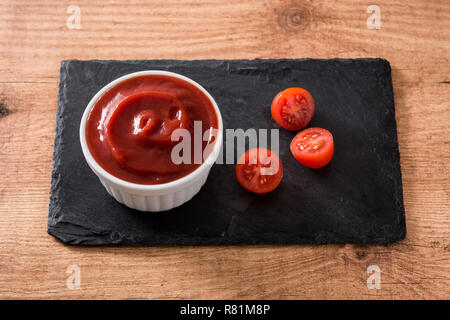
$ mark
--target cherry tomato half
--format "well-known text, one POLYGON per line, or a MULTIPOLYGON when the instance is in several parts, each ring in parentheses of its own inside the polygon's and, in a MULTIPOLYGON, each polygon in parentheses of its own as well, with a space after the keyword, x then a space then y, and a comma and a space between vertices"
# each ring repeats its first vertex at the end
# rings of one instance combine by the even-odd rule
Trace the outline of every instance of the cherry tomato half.
POLYGON ((308 128, 298 133, 293 139, 290 145, 290 148, 293 155, 300 163, 310 168, 320 168, 328 164, 332 159, 334 152, 334 143, 332 134, 328 130, 320 128, 308 128))
POLYGON ((283 173, 282 163, 278 156, 270 150, 263 148, 255 148, 248 151, 241 156, 236 167, 236 174, 238 182, 247 190, 254 193, 261 194, 267 193, 273 191, 278 186, 281 181, 283 173))
POLYGON ((279 125, 288 130, 295 131, 300 130, 307 126, 311 120, 314 114, 315 106, 314 100, 311 94, 303 88, 289 88, 277 94, 272 102, 271 109, 272 116, 279 125))

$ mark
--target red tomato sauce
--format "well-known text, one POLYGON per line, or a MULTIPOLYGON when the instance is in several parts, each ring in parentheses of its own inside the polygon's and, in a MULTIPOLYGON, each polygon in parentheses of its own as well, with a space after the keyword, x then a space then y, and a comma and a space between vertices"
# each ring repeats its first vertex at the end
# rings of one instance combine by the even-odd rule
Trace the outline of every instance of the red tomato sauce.
POLYGON ((194 163, 194 139, 201 139, 203 151, 210 141, 203 141, 202 137, 194 137, 194 121, 201 121, 203 132, 211 128, 218 128, 218 117, 211 102, 203 92, 193 85, 181 79, 162 75, 144 75, 128 79, 107 90, 94 104, 87 119, 85 133, 88 147, 92 155, 99 165, 112 175, 129 182, 140 184, 159 184, 174 181, 190 173, 200 166, 200 163, 194 163), (187 129, 191 135, 191 150, 192 158, 190 163, 175 164, 171 159, 172 148, 178 141, 171 141, 172 132, 179 128, 187 129))

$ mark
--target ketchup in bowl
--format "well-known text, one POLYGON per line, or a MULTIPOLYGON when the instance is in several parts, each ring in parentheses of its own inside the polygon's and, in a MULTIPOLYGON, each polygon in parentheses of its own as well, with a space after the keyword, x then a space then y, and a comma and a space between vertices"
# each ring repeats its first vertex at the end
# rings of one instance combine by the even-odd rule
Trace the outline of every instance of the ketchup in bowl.
MULTIPOLYGON (((202 152, 211 141, 203 141, 203 133, 209 129, 218 128, 218 117, 210 100, 201 90, 192 84, 181 79, 164 75, 150 74, 133 77, 120 82, 106 91, 93 105, 86 122, 85 135, 88 148, 93 157, 101 167, 111 174, 123 180, 134 183, 150 185, 171 182, 187 175, 199 167, 201 163, 194 161, 194 142, 196 138, 202 141, 202 152), (186 129, 190 134, 192 160, 177 164, 172 160, 172 149, 179 141, 172 141, 172 135, 176 129, 186 129), (200 121, 202 126, 202 138, 194 137, 194 121, 200 121)), ((201 159, 207 158, 202 155, 201 159)))

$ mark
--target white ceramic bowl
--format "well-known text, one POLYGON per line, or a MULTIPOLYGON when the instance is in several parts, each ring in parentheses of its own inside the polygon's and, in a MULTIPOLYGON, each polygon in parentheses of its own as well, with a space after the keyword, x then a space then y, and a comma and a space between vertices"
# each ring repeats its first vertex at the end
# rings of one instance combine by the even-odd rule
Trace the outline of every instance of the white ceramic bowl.
POLYGON ((119 202, 131 208, 143 211, 148 211, 155 212, 169 210, 179 206, 188 201, 196 194, 197 194, 206 181, 207 177, 212 166, 216 161, 222 147, 223 135, 223 124, 220 111, 214 99, 204 88, 194 81, 184 76, 175 73, 164 71, 151 70, 133 73, 123 76, 113 81, 104 87, 91 99, 84 112, 81 120, 80 129, 80 140, 83 153, 88 165, 97 176, 109 194, 119 202), (121 82, 127 79, 144 75, 164 75, 181 79, 193 85, 202 91, 210 100, 215 110, 218 120, 218 134, 214 143, 213 150, 201 165, 195 170, 189 174, 177 180, 162 184, 148 185, 137 184, 126 181, 116 177, 109 173, 98 164, 93 157, 86 143, 85 131, 86 123, 90 111, 94 104, 104 92, 121 82))

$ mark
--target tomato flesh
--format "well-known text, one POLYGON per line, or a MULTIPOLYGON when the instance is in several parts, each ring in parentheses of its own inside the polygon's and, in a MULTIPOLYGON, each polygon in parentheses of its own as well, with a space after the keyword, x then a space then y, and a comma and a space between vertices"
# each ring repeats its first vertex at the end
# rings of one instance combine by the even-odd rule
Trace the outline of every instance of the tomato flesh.
POLYGON ((316 168, 320 168, 328 164, 331 160, 334 153, 334 142, 332 134, 328 130, 321 128, 308 128, 298 133, 293 139, 290 146, 291 151, 296 160, 305 166, 316 169, 316 168))
POLYGON ((255 148, 248 151, 241 156, 236 167, 236 174, 238 182, 247 190, 254 193, 261 194, 267 193, 273 191, 280 183, 282 178, 283 172, 281 161, 277 155, 270 150, 263 148, 255 148))
POLYGON ((272 102, 271 109, 272 116, 277 123, 284 128, 291 131, 297 131, 302 129, 308 125, 314 115, 315 105, 313 97, 307 90, 300 88, 289 88, 277 94, 272 102))

